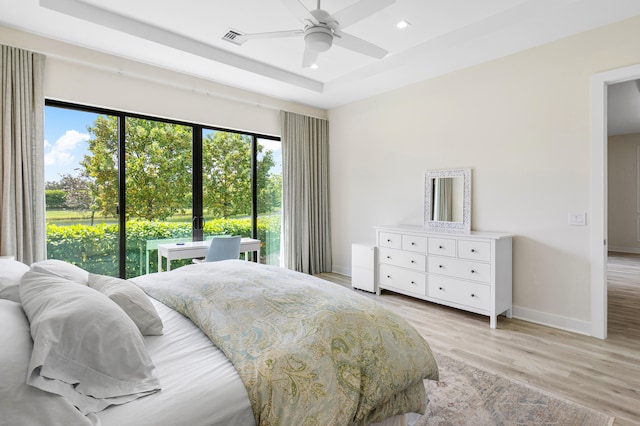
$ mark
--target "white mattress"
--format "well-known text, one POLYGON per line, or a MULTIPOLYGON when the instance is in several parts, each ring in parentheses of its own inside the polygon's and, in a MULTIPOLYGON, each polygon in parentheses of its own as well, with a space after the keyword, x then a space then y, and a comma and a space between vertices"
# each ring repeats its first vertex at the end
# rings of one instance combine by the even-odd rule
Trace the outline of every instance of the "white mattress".
POLYGON ((162 388, 160 392, 120 406, 113 406, 97 414, 103 426, 157 426, 188 425, 192 426, 231 425, 256 425, 246 390, 231 362, 226 357, 190 320, 156 300, 151 299, 164 323, 164 334, 160 336, 146 336, 145 340, 150 354, 155 364, 162 388))

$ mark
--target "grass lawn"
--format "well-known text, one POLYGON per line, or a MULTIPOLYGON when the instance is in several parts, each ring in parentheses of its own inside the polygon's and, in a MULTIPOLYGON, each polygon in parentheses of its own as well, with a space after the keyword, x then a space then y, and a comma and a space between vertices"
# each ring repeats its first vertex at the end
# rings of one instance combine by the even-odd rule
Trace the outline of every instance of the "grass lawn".
MULTIPOLYGON (((87 211, 67 210, 46 210, 46 223, 55 224, 61 226, 78 224, 91 225, 91 212, 87 211)), ((181 223, 191 223, 192 219, 192 214, 176 214, 162 221, 164 222, 181 223)), ((94 224, 105 223, 118 223, 118 217, 116 216, 106 217, 96 212, 94 219, 94 224)))

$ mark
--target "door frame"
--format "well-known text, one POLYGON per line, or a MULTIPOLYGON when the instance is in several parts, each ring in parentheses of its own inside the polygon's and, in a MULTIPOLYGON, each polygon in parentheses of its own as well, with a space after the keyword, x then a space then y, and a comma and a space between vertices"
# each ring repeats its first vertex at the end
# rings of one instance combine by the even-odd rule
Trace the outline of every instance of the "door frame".
POLYGON ((608 196, 607 189, 608 181, 607 152, 608 146, 607 123, 607 97, 609 85, 640 78, 640 64, 594 74, 591 78, 591 222, 591 322, 591 335, 604 340, 607 336, 607 292, 608 218, 608 196))

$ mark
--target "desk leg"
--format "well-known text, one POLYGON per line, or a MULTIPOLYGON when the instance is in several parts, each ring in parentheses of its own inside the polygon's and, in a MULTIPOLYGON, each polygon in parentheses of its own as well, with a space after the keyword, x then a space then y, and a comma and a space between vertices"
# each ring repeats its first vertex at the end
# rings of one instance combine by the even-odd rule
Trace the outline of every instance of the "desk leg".
POLYGON ((249 261, 249 253, 251 253, 251 261, 255 262, 257 263, 258 261, 259 251, 252 251, 250 252, 243 252, 244 254, 244 259, 245 261, 249 261))
MULTIPOLYGON (((165 257, 160 254, 160 251, 158 251, 158 272, 162 272, 162 258, 165 257)), ((170 271, 170 261, 169 254, 167 254, 166 260, 167 266, 166 270, 167 272, 170 271)))

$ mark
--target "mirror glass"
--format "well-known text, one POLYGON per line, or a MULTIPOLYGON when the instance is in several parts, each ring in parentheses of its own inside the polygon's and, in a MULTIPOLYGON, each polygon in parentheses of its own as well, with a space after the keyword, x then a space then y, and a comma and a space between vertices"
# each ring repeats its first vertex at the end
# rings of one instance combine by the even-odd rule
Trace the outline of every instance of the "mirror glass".
POLYGON ((456 170, 440 170, 427 172, 425 178, 425 227, 431 230, 450 231, 470 231, 471 189, 471 169, 458 169, 456 170))

